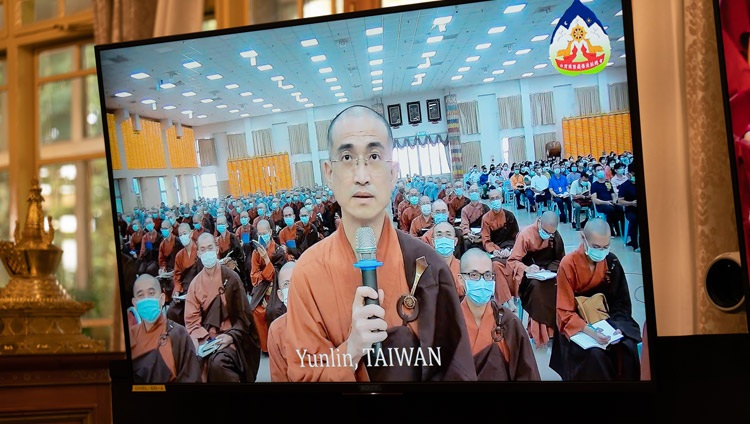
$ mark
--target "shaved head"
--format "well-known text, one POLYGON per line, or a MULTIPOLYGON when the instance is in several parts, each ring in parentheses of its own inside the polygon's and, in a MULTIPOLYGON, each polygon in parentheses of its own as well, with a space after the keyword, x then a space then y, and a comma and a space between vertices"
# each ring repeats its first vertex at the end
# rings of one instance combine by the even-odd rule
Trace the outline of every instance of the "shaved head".
POLYGON ((374 118, 383 124, 383 126, 387 133, 387 140, 389 144, 386 148, 389 153, 393 146, 393 136, 390 124, 385 119, 383 116, 374 110, 366 106, 360 105, 355 105, 347 108, 342 111, 335 117, 333 119, 329 125, 327 136, 329 147, 329 157, 334 158, 333 149, 334 144, 333 142, 335 129, 338 123, 345 118, 358 118, 368 116, 374 118))
POLYGON ((546 227, 548 226, 556 228, 559 222, 559 218, 557 214, 553 211, 545 211, 542 215, 540 219, 543 226, 546 227))
POLYGON ((478 248, 470 248, 461 256, 460 265, 461 272, 466 272, 477 271, 481 273, 492 271, 492 261, 486 252, 478 248))
POLYGON ((160 284, 156 278, 149 274, 141 274, 135 281, 133 287, 133 292, 136 297, 139 292, 146 292, 150 290, 150 289, 154 289, 157 293, 161 293, 161 288, 160 284))
POLYGON ((451 224, 446 221, 445 221, 438 224, 433 227, 433 234, 441 234, 452 235, 452 238, 455 238, 455 229, 451 224))
POLYGON ((209 233, 202 233, 198 238, 196 242, 196 244, 199 250, 200 250, 200 248, 204 246, 208 246, 209 244, 213 245, 215 243, 215 239, 213 235, 209 233))
POLYGON ((609 238, 611 233, 609 225, 604 219, 599 218, 595 218, 588 221, 583 231, 586 238, 590 240, 595 237, 605 237, 609 238))
POLYGON ((436 213, 448 213, 448 207, 446 203, 442 200, 439 199, 432 203, 432 211, 436 213))
POLYGON ((420 207, 422 205, 431 204, 431 199, 427 196, 422 196, 419 200, 420 207))
POLYGON ((270 225, 269 221, 265 219, 262 219, 258 221, 257 228, 258 231, 265 231, 270 232, 270 225))

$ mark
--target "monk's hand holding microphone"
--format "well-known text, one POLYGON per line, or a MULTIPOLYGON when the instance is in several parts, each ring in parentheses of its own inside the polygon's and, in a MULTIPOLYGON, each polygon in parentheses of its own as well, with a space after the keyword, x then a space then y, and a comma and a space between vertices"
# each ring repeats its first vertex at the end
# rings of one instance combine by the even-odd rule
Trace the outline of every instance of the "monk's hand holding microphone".
POLYGON ((355 253, 359 261, 353 265, 362 271, 363 285, 356 288, 352 309, 352 321, 350 334, 347 340, 347 353, 351 355, 355 366, 366 353, 371 352, 376 356, 381 348, 381 344, 387 337, 387 324, 385 320, 385 311, 380 305, 380 301, 384 296, 383 290, 377 289, 377 280, 376 269, 383 264, 376 260, 376 246, 374 233, 371 227, 362 227, 357 229, 355 253))

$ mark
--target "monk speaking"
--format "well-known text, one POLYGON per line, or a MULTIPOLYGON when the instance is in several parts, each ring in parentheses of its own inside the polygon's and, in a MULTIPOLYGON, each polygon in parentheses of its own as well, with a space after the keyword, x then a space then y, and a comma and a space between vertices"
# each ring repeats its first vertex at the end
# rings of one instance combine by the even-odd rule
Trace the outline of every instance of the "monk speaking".
POLYGON ((325 174, 341 210, 341 225, 330 236, 311 247, 300 258, 293 272, 294 283, 289 290, 286 339, 287 375, 290 381, 410 381, 477 380, 472 354, 453 278, 445 260, 430 246, 415 237, 395 229, 386 212, 399 171, 397 162, 392 161, 393 138, 390 127, 381 115, 368 107, 356 105, 344 110, 331 121, 328 132, 330 161, 325 163, 325 174), (362 273, 354 266, 357 229, 367 227, 373 229, 377 261, 383 264, 376 269, 378 290, 362 285, 362 273), (375 299, 379 304, 366 304, 365 299, 375 299), (383 346, 376 350, 371 346, 379 342, 383 346))

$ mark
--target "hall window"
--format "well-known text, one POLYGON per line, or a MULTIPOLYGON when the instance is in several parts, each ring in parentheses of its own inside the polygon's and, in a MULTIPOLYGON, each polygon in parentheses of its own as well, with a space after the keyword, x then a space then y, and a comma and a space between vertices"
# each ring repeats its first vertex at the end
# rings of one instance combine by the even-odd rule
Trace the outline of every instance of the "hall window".
POLYGON ((393 158, 399 162, 400 170, 399 177, 419 175, 424 176, 449 174, 451 172, 444 144, 429 144, 424 146, 396 148, 393 151, 393 158))
POLYGON ((219 197, 218 193, 218 189, 216 175, 214 172, 209 174, 202 174, 201 179, 202 185, 201 190, 205 198, 214 199, 219 197))
MULTIPOLYGON (((7 80, 6 59, 3 57, 0 61, 0 152, 8 152, 8 111, 7 88, 7 80)), ((0 22, 2 22, 2 16, 0 16, 0 22)))
POLYGON ((201 181, 199 176, 197 175, 193 175, 194 198, 196 200, 200 198, 201 196, 201 181))
POLYGON ((160 196, 161 202, 165 203, 163 204, 168 204, 167 193, 165 181, 165 177, 158 177, 158 184, 160 192, 160 196))

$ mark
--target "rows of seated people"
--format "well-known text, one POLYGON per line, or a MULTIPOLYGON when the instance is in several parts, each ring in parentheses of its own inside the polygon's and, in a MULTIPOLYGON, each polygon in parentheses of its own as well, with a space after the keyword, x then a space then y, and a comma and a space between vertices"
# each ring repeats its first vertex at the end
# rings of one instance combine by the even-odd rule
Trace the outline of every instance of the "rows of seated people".
MULTIPOLYGON (((478 178, 474 169, 462 180, 449 183, 448 179, 413 176, 399 180, 392 194, 393 225, 432 246, 445 260, 451 271, 459 299, 472 298, 461 272, 463 260, 479 250, 491 259, 491 299, 504 311, 507 328, 521 328, 523 337, 507 337, 500 349, 508 380, 534 380, 540 378, 532 347, 541 348, 552 345, 553 355, 550 365, 564 379, 637 379, 638 360, 630 355, 640 338, 638 326, 632 319, 625 277, 615 255, 608 251, 610 236, 617 236, 619 218, 635 205, 635 194, 625 189, 634 182, 631 154, 603 156, 598 164, 589 157, 508 164, 481 173, 487 178, 478 178), (620 345, 626 354, 595 350, 573 357, 555 343, 568 340, 558 334, 580 332, 581 318, 561 320, 577 310, 571 294, 584 282, 575 279, 593 273, 611 274, 619 291, 607 293, 609 302, 625 308, 621 331, 628 333, 629 341, 620 345), (588 231, 576 251, 566 254, 558 226, 570 218, 574 228, 588 231), (514 202, 517 210, 540 211, 537 219, 522 229, 508 202, 514 202), (570 256, 562 285, 557 275, 537 276, 541 271, 559 272, 566 256, 570 256), (516 314, 519 306, 530 315, 525 329, 516 314), (608 367, 613 355, 618 355, 619 367, 608 367), (578 212, 592 210, 585 220, 579 219, 578 212), (609 223, 607 231, 601 231, 601 223, 609 223), (539 205, 546 205, 549 210, 543 214, 539 205), (586 272, 575 272, 576 268, 585 266, 586 272)), ((332 192, 325 186, 218 199, 198 199, 195 203, 140 209, 118 216, 122 243, 122 260, 128 270, 125 284, 134 303, 130 311, 131 342, 144 338, 138 301, 146 297, 140 287, 156 282, 162 306, 168 305, 165 323, 177 333, 185 332, 191 354, 183 354, 180 361, 166 361, 166 374, 159 377, 142 361, 133 367, 143 382, 166 381, 256 381, 261 352, 269 355, 271 381, 285 381, 284 359, 278 347, 280 318, 286 311, 286 295, 292 279, 291 267, 307 249, 335 231, 340 224, 340 210, 332 192), (243 315, 254 337, 244 348, 245 361, 213 359, 210 363, 197 366, 191 361, 207 340, 216 340, 222 331, 240 324, 222 324, 233 312, 212 312, 214 295, 199 295, 189 289, 196 278, 205 286, 203 268, 217 262, 235 272, 237 283, 249 301, 243 315), (243 363, 246 375, 229 372, 227 363, 243 363), (208 318, 218 320, 213 327, 205 324, 208 318), (181 367, 200 372, 179 372, 181 367)), ((232 279, 222 274, 218 293, 228 297, 232 279)))

